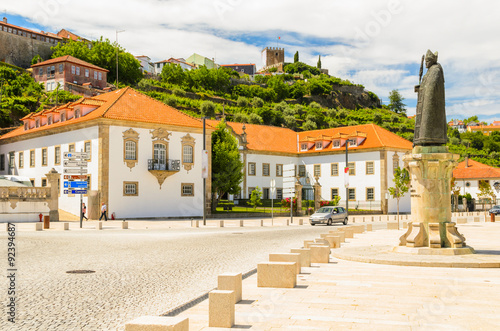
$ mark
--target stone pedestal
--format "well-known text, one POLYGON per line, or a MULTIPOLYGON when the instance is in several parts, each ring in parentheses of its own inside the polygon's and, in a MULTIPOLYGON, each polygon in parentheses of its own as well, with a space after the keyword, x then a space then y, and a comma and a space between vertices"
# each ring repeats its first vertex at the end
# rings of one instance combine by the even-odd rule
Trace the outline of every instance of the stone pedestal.
POLYGON ((446 248, 460 248, 465 247, 465 239, 455 227, 455 223, 451 223, 451 205, 450 200, 452 171, 456 166, 459 155, 449 153, 446 146, 415 146, 411 154, 403 156, 405 167, 409 170, 411 182, 410 192, 411 196, 411 202, 412 222, 408 224, 408 230, 400 239, 400 246, 413 247, 446 248))

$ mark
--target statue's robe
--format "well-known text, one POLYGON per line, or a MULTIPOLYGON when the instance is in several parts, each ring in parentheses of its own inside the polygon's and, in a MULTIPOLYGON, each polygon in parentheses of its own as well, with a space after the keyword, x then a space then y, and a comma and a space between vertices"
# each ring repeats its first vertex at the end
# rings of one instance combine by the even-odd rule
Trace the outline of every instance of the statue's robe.
POLYGON ((445 99, 444 76, 443 70, 440 64, 438 63, 432 65, 424 76, 418 90, 418 97, 414 137, 414 145, 442 145, 447 143, 447 126, 445 110, 445 99))

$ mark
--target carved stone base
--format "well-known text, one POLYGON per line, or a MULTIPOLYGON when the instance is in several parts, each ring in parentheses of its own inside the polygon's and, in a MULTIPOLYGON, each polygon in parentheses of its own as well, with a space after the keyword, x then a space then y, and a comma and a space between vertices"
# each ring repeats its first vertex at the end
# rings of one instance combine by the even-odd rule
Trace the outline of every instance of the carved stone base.
POLYGON ((454 222, 441 223, 409 222, 407 231, 404 235, 400 237, 400 242, 399 246, 414 247, 446 248, 461 248, 466 247, 465 238, 462 234, 459 233, 454 222), (444 232, 444 236, 440 234, 444 232))
POLYGON ((178 171, 160 170, 150 170, 148 171, 156 177, 161 189, 161 187, 166 178, 176 173, 178 173, 178 171))

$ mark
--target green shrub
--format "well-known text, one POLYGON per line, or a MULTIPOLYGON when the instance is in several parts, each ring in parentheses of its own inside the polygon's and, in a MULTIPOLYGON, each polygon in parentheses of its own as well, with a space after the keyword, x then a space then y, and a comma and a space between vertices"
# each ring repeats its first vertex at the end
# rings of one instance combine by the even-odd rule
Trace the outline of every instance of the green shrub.
POLYGON ((348 113, 346 110, 342 109, 338 111, 337 114, 337 115, 339 119, 343 119, 347 117, 348 113))
POLYGON ((254 124, 261 124, 263 121, 262 117, 255 113, 251 113, 249 116, 249 123, 254 124))
POLYGON ((172 91, 174 95, 178 96, 179 97, 184 97, 186 96, 186 92, 183 89, 179 88, 174 88, 172 91))
POLYGON ((243 113, 235 113, 233 116, 233 120, 234 122, 243 123, 249 123, 249 116, 247 114, 243 113))
POLYGON ((255 108, 259 108, 263 107, 264 103, 264 101, 259 97, 253 97, 252 102, 252 106, 255 108))
POLYGON ((333 108, 330 108, 326 110, 326 113, 327 117, 334 118, 336 116, 337 112, 337 110, 333 108))
POLYGON ((240 107, 245 108, 249 106, 249 101, 246 97, 242 96, 240 96, 239 98, 238 96, 237 102, 237 106, 240 107))
POLYGON ((307 131, 309 130, 313 130, 317 129, 317 124, 314 122, 310 120, 308 120, 302 125, 303 130, 307 131))
POLYGON ((348 126, 355 126, 360 124, 356 121, 352 120, 348 122, 348 126))
POLYGON ((297 125, 297 121, 295 117, 291 115, 286 115, 284 118, 284 122, 286 127, 293 130, 296 129, 297 125))
POLYGON ((168 96, 164 98, 164 103, 172 107, 176 107, 177 105, 177 99, 173 96, 168 96))

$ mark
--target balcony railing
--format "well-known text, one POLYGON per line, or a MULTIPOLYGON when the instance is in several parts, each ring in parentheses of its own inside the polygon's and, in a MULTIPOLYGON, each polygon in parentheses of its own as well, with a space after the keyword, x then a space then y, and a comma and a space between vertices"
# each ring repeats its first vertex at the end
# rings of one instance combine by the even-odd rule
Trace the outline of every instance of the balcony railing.
POLYGON ((148 170, 153 170, 174 171, 180 171, 180 160, 166 160, 166 161, 155 159, 148 159, 148 170))

